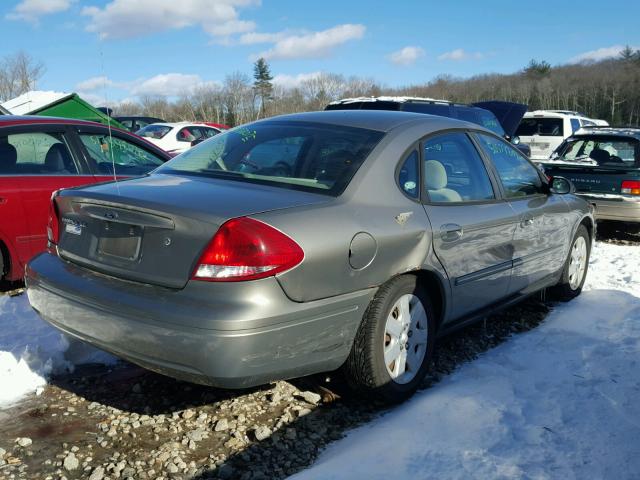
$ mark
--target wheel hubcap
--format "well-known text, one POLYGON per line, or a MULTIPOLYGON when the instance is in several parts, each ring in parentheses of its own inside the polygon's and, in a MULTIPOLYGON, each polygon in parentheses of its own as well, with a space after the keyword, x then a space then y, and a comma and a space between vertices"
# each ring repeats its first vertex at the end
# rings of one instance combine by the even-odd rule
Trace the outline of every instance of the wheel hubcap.
POLYGON ((575 241, 571 250, 569 268, 569 285, 572 290, 576 290, 581 284, 586 270, 587 254, 587 248, 585 240, 581 235, 575 241))
POLYGON ((415 377, 423 362, 426 354, 428 331, 427 330, 427 317, 426 312, 419 298, 412 294, 404 294, 393 305, 387 318, 385 326, 384 345, 384 359, 387 370, 391 378, 397 383, 403 384, 412 381, 415 377))

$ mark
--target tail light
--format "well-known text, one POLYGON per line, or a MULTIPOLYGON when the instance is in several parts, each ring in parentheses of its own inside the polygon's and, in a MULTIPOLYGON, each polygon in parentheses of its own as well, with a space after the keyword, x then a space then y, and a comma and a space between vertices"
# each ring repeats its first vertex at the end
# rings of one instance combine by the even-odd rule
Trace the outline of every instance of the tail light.
POLYGON ((624 194, 636 195, 640 195, 640 181, 636 181, 626 180, 622 182, 621 188, 621 192, 624 194))
POLYGON ((300 246, 289 237, 278 230, 260 221, 245 217, 240 217, 225 222, 218 230, 204 251, 199 260, 192 279, 210 281, 244 281, 268 277, 292 268, 301 263, 304 257, 304 253, 300 246))
POLYGON ((59 222, 58 211, 55 198, 56 198, 58 192, 56 190, 52 195, 51 200, 49 204, 49 208, 47 228, 47 236, 49 244, 57 245, 59 241, 59 222))

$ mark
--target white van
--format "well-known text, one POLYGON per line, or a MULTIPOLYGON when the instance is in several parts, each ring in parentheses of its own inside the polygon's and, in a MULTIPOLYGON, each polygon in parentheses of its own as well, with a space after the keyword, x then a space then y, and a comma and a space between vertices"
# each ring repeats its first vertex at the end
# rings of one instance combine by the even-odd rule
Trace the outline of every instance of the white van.
POLYGON ((603 120, 591 119, 577 112, 562 110, 539 110, 525 113, 523 118, 515 134, 523 144, 530 145, 532 160, 547 160, 553 151, 567 138, 580 128, 586 126, 608 126, 607 122, 603 120))

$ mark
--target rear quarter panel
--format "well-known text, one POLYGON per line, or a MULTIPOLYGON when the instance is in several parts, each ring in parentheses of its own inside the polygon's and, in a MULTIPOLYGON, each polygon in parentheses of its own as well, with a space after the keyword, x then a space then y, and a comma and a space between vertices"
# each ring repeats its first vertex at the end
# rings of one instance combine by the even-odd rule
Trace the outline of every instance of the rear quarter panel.
POLYGON ((309 301, 378 286, 399 274, 424 268, 436 271, 443 279, 447 277, 433 254, 431 228, 423 206, 405 196, 396 183, 396 168, 414 142, 426 133, 424 125, 416 127, 406 126, 399 133, 388 134, 374 150, 341 196, 324 205, 305 206, 264 213, 256 216, 291 236, 304 250, 305 258, 299 266, 278 276, 278 280, 289 297, 296 301, 309 301), (350 256, 361 254, 361 244, 350 247, 355 236, 362 233, 370 235, 375 242, 373 259, 359 269, 351 265, 350 256))

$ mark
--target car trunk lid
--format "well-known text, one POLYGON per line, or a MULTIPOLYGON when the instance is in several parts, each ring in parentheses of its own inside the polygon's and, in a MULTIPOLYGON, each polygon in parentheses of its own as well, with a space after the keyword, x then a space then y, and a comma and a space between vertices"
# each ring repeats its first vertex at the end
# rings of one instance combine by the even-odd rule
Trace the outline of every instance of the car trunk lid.
POLYGON ((58 249, 61 257, 96 271, 123 279, 174 288, 183 288, 190 278, 201 253, 221 224, 232 218, 296 206, 329 202, 333 197, 275 187, 202 177, 156 174, 149 177, 62 191, 56 199, 60 220, 60 234, 58 249))
POLYGON ((546 162, 542 164, 546 174, 550 176, 562 176, 572 181, 576 188, 576 193, 582 194, 605 195, 620 195, 623 181, 635 181, 640 180, 640 168, 636 167, 612 167, 589 165, 583 165, 576 163, 557 161, 559 162, 546 162))

